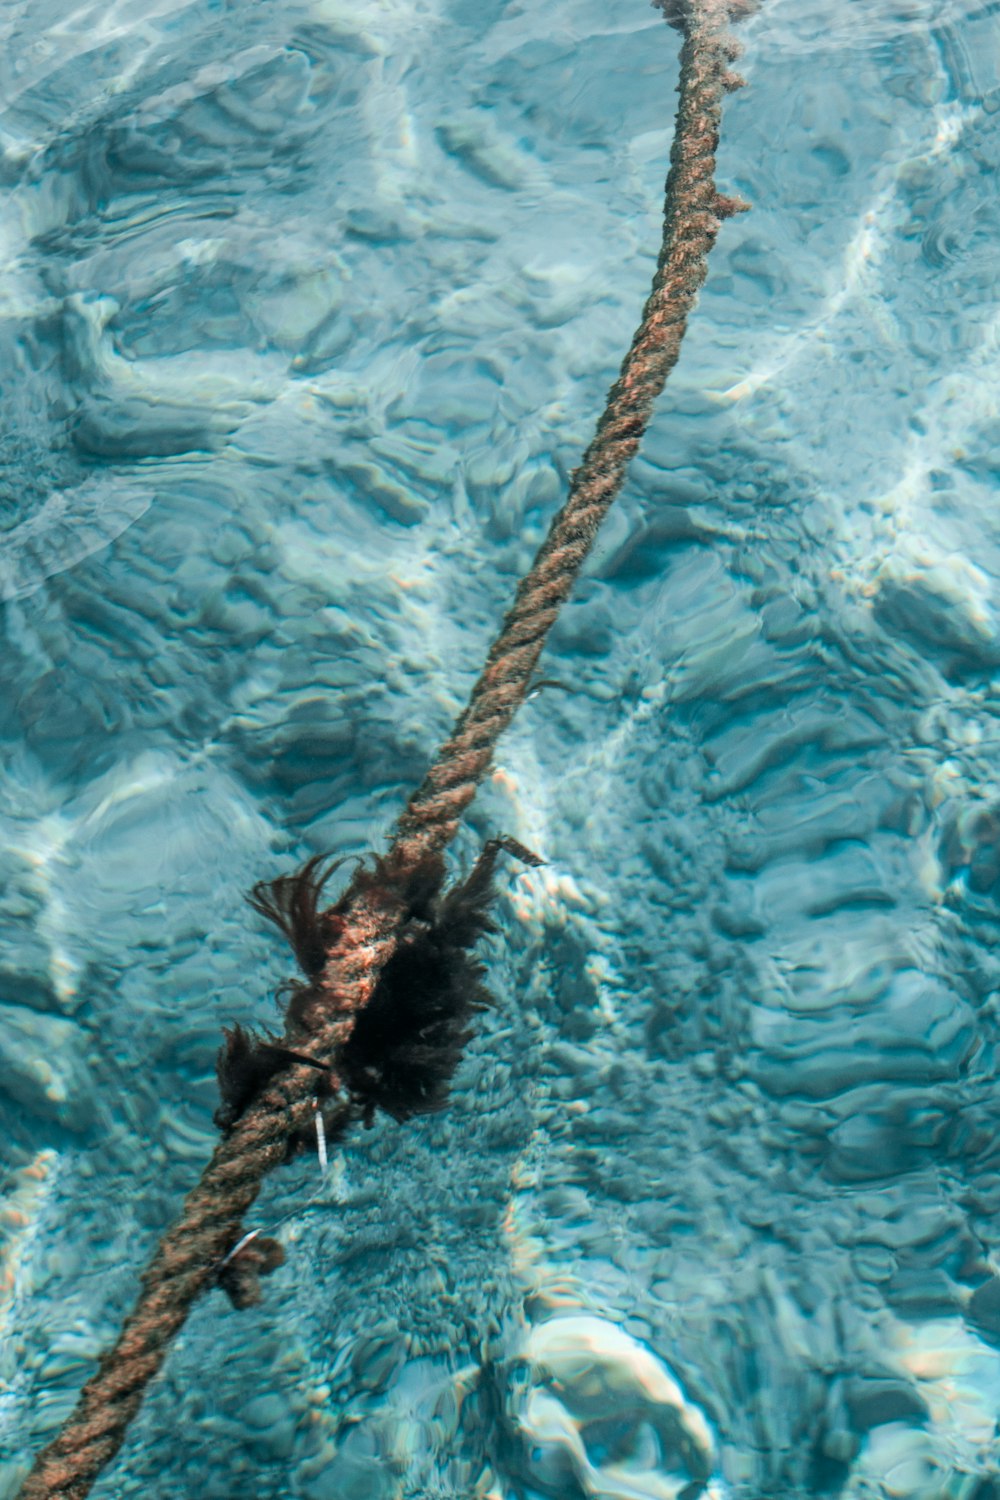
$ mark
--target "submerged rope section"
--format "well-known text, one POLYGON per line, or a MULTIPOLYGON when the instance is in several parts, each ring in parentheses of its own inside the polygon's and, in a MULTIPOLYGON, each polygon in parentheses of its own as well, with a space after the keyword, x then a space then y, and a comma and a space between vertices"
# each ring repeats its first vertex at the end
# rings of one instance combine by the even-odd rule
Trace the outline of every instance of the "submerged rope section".
MULTIPOLYGON (((357 876, 336 908, 345 914, 318 980, 324 1018, 310 1040, 310 1055, 329 1065, 334 1087, 339 1083, 334 1065, 398 944, 406 876, 448 846, 491 761, 495 745, 526 695, 543 644, 615 497, 650 419, 653 404, 677 361, 689 314, 707 274, 707 259, 723 220, 747 205, 717 193, 713 176, 723 96, 743 83, 729 68, 740 50, 726 28, 753 8, 753 0, 659 0, 667 20, 682 33, 678 110, 666 184, 663 238, 653 283, 641 320, 583 460, 572 476, 568 496, 514 600, 456 727, 400 818, 378 883, 357 876)), ((87 1495, 100 1472, 116 1455, 145 1392, 198 1295, 219 1281, 220 1266, 240 1254, 250 1275, 273 1266, 273 1243, 243 1235, 243 1222, 267 1173, 286 1160, 314 1126, 316 1073, 308 1063, 292 1061, 267 1085, 226 1134, 141 1278, 141 1291, 116 1343, 103 1356, 61 1431, 39 1455, 21 1491, 22 1500, 74 1500, 87 1495)))

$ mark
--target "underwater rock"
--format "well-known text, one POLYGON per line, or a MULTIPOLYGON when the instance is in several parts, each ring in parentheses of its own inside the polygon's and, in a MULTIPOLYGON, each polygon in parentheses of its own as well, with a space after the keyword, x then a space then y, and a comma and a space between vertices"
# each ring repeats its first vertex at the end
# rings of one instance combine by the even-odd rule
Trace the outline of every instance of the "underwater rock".
POLYGON ((887 974, 880 993, 855 1000, 846 993, 829 1017, 792 1015, 777 1009, 756 1008, 753 1023, 754 1040, 761 1050, 751 1062, 752 1075, 768 1093, 776 1097, 800 1094, 814 1099, 829 1098, 866 1083, 922 1084, 959 1077, 976 1044, 975 1018, 968 1004, 940 979, 903 966, 896 972, 887 974))
POLYGON ((243 1409, 243 1419, 251 1430, 253 1443, 264 1448, 279 1458, 288 1458, 292 1451, 295 1433, 295 1415, 286 1399, 276 1391, 270 1391, 251 1398, 243 1409))
MULTIPOLYGON (((12 1390, 24 1363, 26 1347, 20 1315, 24 1302, 36 1292, 36 1280, 32 1261, 42 1213, 52 1194, 58 1174, 59 1159, 52 1149, 43 1149, 18 1169, 6 1172, 3 1200, 0 1210, 0 1389, 12 1390)), ((0 1497, 7 1494, 3 1471, 0 1467, 0 1497)))
POLYGON ((532 1328, 520 1358, 512 1364, 508 1377, 507 1416, 519 1441, 516 1458, 524 1479, 545 1494, 563 1500, 591 1497, 607 1500, 690 1500, 703 1493, 715 1464, 714 1443, 703 1413, 686 1398, 678 1382, 656 1355, 616 1325, 602 1318, 583 1313, 553 1318, 532 1328))
POLYGON ((539 164, 513 138, 505 138, 498 130, 490 116, 483 112, 439 123, 437 130, 438 139, 444 150, 459 161, 470 172, 488 185, 513 191, 539 184, 539 164))
MULTIPOLYGON (((157 405, 151 400, 129 397, 113 400, 91 397, 82 402, 78 421, 73 434, 76 447, 87 456, 122 460, 172 456, 217 447, 226 433, 213 426, 209 415, 203 408, 178 403, 157 405)), ((230 430, 237 425, 235 418, 230 425, 230 430)))
POLYGON ((307 1500, 400 1500, 402 1492, 398 1466, 382 1444, 378 1422, 362 1423, 349 1431, 328 1464, 304 1486, 302 1492, 307 1500))
POLYGON ((91 1118, 94 1088, 84 1056, 85 1035, 72 1021, 14 1005, 0 1005, 0 1050, 3 1055, 5 1090, 24 1109, 75 1130, 84 1128, 91 1118))
POLYGON ((951 559, 933 566, 912 564, 909 569, 895 559, 882 570, 874 613, 884 627, 913 642, 915 646, 946 657, 943 668, 946 677, 960 676, 969 671, 992 671, 1000 661, 1000 638, 991 599, 981 600, 973 586, 976 577, 971 565, 959 566, 951 559))
POLYGON ((951 904, 965 903, 974 911, 988 914, 994 909, 1000 889, 1000 811, 994 801, 972 798, 967 801, 952 800, 951 805, 945 804, 940 811, 941 833, 937 852, 941 880, 951 904))
POLYGON ((72 488, 52 491, 37 508, 23 515, 13 527, 4 532, 3 556, 0 560, 0 600, 25 598, 43 587, 47 579, 72 568, 83 559, 104 549, 147 511, 153 499, 153 491, 99 474, 72 488))
POLYGON ((59 1007, 50 972, 52 954, 39 932, 39 924, 44 919, 45 902, 26 863, 18 860, 16 864, 7 850, 6 869, 0 870, 0 916, 4 930, 3 952, 0 956, 0 1001, 45 1011, 59 1007))

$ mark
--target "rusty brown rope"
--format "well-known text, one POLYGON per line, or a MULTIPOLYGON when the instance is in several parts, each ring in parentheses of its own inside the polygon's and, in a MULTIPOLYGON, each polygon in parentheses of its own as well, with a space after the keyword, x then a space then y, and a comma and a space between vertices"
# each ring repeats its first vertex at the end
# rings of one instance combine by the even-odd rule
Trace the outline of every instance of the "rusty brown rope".
MULTIPOLYGON (((652 407, 679 355, 681 341, 722 220, 744 205, 718 195, 713 179, 723 96, 742 81, 728 70, 739 50, 728 35, 727 24, 752 8, 748 0, 661 0, 666 19, 682 32, 678 112, 666 189, 662 246, 650 296, 593 439, 571 481, 568 497, 518 592, 455 730, 400 818, 387 863, 401 874, 448 844, 489 765, 496 742, 523 700, 544 641, 568 594, 648 424, 652 407)), ((218 1280, 219 1263, 240 1238, 244 1216, 258 1195, 264 1175, 288 1157, 289 1144, 312 1126, 316 1075, 305 1065, 292 1065, 270 1084, 218 1145, 204 1173, 143 1274, 141 1293, 115 1345, 104 1355, 61 1432, 40 1454, 21 1492, 22 1500, 74 1500, 84 1496, 118 1449, 153 1377, 198 1295, 218 1280)), ((331 1060, 349 1036, 356 1016, 372 996, 380 971, 394 951, 401 913, 398 901, 354 886, 346 925, 326 963, 321 980, 329 1017, 309 1045, 313 1055, 331 1060)))

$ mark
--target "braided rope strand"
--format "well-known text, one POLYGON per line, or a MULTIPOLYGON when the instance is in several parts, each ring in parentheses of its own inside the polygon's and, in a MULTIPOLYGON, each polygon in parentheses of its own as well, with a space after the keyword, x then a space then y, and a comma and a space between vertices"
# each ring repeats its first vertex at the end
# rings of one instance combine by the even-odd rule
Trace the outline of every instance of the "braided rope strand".
MULTIPOLYGON (((741 83, 727 68, 736 51, 726 27, 750 8, 745 0, 662 0, 665 15, 683 34, 676 129, 666 185, 663 239, 653 285, 639 325, 589 447, 571 479, 569 494, 504 620, 464 713, 399 820, 387 864, 401 874, 447 846, 488 767, 497 741, 523 700, 544 642, 616 495, 650 418, 654 402, 677 360, 686 324, 707 271, 707 258, 724 218, 744 206, 717 194, 713 179, 723 95, 741 83)), ((123 1443, 129 1424, 196 1298, 217 1280, 219 1263, 237 1241, 266 1174, 287 1159, 290 1143, 310 1125, 316 1077, 307 1066, 293 1065, 262 1093, 221 1142, 143 1275, 141 1293, 114 1346, 104 1354, 64 1427, 39 1455, 20 1493, 23 1500, 82 1500, 123 1443)), ((315 1056, 331 1060, 352 1032, 355 1017, 371 998, 381 969, 393 954, 402 913, 398 902, 354 887, 349 916, 321 976, 329 1017, 311 1043, 315 1056)))
POLYGON ((724 219, 746 207, 741 201, 721 196, 715 188, 714 173, 723 95, 743 83, 728 67, 736 52, 726 26, 736 8, 718 0, 682 0, 667 17, 683 30, 677 122, 666 186, 663 237, 652 288, 640 323, 583 460, 572 476, 568 497, 517 594, 461 718, 399 822, 398 836, 404 846, 442 848, 450 841, 489 764, 496 742, 523 700, 546 637, 619 490, 650 419, 655 402, 676 363, 689 316, 707 274, 707 259, 724 219))

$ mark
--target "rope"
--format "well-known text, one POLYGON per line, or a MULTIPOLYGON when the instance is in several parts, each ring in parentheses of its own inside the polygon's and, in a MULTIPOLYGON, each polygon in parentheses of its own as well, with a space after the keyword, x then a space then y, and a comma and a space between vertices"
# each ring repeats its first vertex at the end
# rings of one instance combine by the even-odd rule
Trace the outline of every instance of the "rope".
MULTIPOLYGON (((381 969, 393 954, 404 908, 393 892, 426 855, 444 851, 490 764, 495 745, 525 696, 542 646, 618 491, 650 418, 654 402, 677 361, 686 323, 707 272, 707 259, 723 220, 747 205, 718 195, 713 181, 723 95, 743 83, 728 67, 739 51, 726 26, 750 10, 749 0, 660 0, 667 20, 683 33, 676 127, 666 184, 663 238, 652 288, 639 325, 584 458, 571 477, 568 498, 522 583, 456 727, 399 820, 384 868, 399 881, 352 883, 343 931, 329 955, 320 981, 328 1018, 309 1044, 314 1056, 332 1060, 351 1034, 355 1017, 371 998, 381 969)), ((242 1220, 256 1199, 265 1175, 288 1158, 290 1145, 312 1127, 316 1073, 295 1063, 270 1084, 223 1138, 141 1279, 141 1292, 114 1346, 105 1353, 60 1432, 39 1455, 21 1491, 22 1500, 81 1500, 123 1443, 129 1424, 197 1297, 218 1280, 219 1264, 242 1237, 242 1220)), ((256 1239, 241 1254, 266 1266, 266 1243, 256 1239)))

